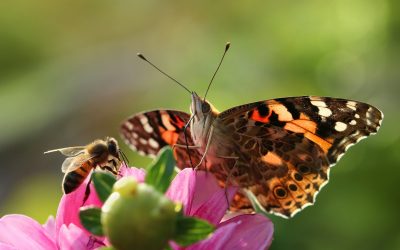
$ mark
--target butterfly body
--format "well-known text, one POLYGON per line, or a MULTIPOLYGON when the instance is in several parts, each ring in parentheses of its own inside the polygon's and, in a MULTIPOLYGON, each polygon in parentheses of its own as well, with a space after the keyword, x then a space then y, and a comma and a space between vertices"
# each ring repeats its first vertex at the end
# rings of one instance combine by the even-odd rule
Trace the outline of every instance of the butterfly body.
MULTIPOLYGON (((174 146, 177 165, 181 168, 194 166, 200 169, 206 169, 214 174, 222 186, 232 185, 252 191, 262 206, 269 212, 285 217, 291 217, 305 207, 314 203, 317 193, 328 181, 330 167, 334 165, 349 147, 371 134, 376 133, 379 128, 383 115, 379 110, 372 106, 364 103, 337 98, 308 96, 283 98, 256 102, 232 108, 220 113, 207 101, 192 92, 191 115, 179 111, 167 110, 157 110, 134 115, 122 124, 122 136, 130 147, 146 155, 155 155, 162 146, 169 145, 174 146), (185 132, 185 125, 190 121, 189 125, 185 132)), ((231 205, 233 209, 252 209, 249 200, 239 191, 231 205)))

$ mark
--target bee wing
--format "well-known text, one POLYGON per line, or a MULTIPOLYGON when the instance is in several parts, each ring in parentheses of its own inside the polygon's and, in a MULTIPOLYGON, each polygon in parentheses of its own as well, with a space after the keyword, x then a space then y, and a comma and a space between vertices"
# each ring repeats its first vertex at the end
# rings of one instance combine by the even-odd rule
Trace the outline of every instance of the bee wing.
POLYGON ((84 155, 80 155, 73 157, 69 157, 65 159, 62 165, 61 169, 63 173, 69 172, 73 171, 82 166, 82 164, 92 158, 93 157, 87 154, 82 154, 84 155))
POLYGON ((70 147, 62 148, 51 150, 44 152, 44 154, 52 153, 55 152, 59 152, 66 156, 72 157, 84 153, 85 149, 85 147, 83 146, 76 146, 74 147, 70 147))

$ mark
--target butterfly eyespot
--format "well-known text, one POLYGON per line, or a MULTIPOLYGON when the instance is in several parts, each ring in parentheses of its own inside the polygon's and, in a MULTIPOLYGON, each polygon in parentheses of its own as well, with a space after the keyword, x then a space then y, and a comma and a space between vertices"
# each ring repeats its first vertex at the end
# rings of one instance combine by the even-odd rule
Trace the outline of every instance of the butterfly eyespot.
POLYGON ((279 198, 285 198, 287 195, 287 191, 283 188, 280 186, 279 186, 275 188, 274 191, 275 196, 279 198))
POLYGON ((300 165, 298 168, 301 173, 305 174, 310 172, 310 167, 309 167, 305 165, 300 165))
POLYGON ((292 205, 292 201, 289 201, 285 203, 286 208, 287 207, 292 205))
POLYGON ((300 173, 295 173, 293 176, 296 181, 302 181, 303 179, 302 175, 298 174, 300 173))
POLYGON ((298 188, 297 187, 295 184, 291 184, 288 186, 289 190, 293 191, 297 191, 298 188))
POLYGON ((203 113, 207 113, 210 112, 211 107, 210 106, 208 103, 204 102, 202 104, 202 111, 203 113))

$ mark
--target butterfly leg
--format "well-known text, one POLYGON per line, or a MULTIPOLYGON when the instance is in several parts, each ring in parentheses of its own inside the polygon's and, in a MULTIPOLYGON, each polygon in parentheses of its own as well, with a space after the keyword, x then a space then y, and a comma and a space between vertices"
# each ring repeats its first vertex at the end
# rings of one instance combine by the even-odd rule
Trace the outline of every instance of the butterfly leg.
POLYGON ((225 181, 225 187, 224 187, 226 202, 227 200, 228 207, 229 209, 230 203, 228 195, 228 190, 229 182, 236 165, 238 161, 239 157, 233 156, 216 156, 219 158, 230 160, 234 160, 234 163, 232 168, 230 168, 229 173, 228 171, 227 177, 225 181))
POLYGON ((189 126, 194 117, 194 116, 193 114, 185 125, 183 131, 185 139, 186 149, 187 153, 189 157, 189 160, 191 164, 192 169, 193 167, 193 163, 189 149, 187 134, 187 129, 189 126))
POLYGON ((204 160, 207 154, 209 147, 211 143, 211 139, 213 134, 213 127, 211 127, 210 130, 207 140, 207 142, 205 150, 203 155, 200 161, 195 167, 194 169, 198 169, 200 167, 204 160))
POLYGON ((173 150, 175 147, 178 148, 183 148, 196 149, 200 148, 200 146, 192 145, 178 144, 174 144, 172 147, 173 150))

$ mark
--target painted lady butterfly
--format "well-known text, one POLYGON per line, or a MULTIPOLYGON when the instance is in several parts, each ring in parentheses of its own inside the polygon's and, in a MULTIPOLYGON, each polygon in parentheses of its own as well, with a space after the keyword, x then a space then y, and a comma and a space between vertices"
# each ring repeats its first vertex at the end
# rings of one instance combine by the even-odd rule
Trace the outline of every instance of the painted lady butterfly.
MULTIPOLYGON (((121 128, 122 136, 132 149, 144 155, 154 156, 165 145, 173 145, 178 167, 182 168, 194 166, 212 172, 217 178, 222 186, 234 185, 251 191, 266 211, 287 218, 292 217, 305 207, 314 203, 317 193, 328 182, 330 169, 350 147, 368 136, 377 132, 384 116, 376 107, 360 102, 336 98, 308 96, 281 98, 247 104, 219 112, 206 100, 192 92, 191 114, 173 110, 157 110, 136 114, 125 121, 121 128), (186 131, 185 139, 185 124, 188 124, 186 131)), ((243 193, 239 191, 234 198, 231 209, 251 209, 251 203, 243 193)))

